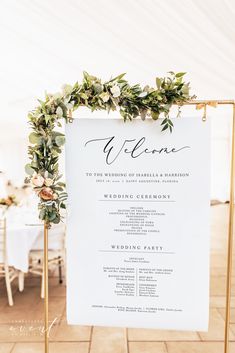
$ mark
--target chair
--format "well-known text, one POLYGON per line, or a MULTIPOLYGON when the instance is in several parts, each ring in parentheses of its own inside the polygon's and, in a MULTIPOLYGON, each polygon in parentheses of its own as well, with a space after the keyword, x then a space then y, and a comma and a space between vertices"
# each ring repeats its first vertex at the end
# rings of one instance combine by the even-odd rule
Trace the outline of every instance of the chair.
MULTIPOLYGON (((65 240, 65 225, 55 225, 49 230, 48 241, 49 245, 48 248, 48 265, 49 271, 51 266, 55 264, 58 266, 59 282, 61 284, 63 283, 62 274, 62 265, 64 264, 65 252, 64 240, 65 240)), ((41 232, 36 240, 30 253, 29 266, 29 272, 37 275, 41 276, 41 298, 44 298, 44 283, 43 260, 43 232, 41 232)))
POLYGON ((0 273, 1 277, 5 277, 5 280, 7 292, 9 306, 13 306, 13 300, 12 293, 11 284, 14 279, 18 277, 19 279, 19 288, 21 292, 23 289, 22 277, 20 276, 19 275, 19 271, 16 270, 12 267, 8 265, 7 252, 6 231, 7 230, 6 223, 6 219, 4 218, 5 219, 0 219, 0 273))

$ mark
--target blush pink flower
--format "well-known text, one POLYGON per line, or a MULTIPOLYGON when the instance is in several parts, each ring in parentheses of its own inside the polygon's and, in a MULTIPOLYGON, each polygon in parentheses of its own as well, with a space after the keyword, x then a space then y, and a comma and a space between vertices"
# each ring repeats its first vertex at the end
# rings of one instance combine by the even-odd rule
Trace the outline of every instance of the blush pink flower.
POLYGON ((32 184, 37 187, 39 187, 43 186, 44 182, 44 178, 39 174, 34 174, 31 180, 32 184))
POLYGON ((52 200, 54 199, 53 190, 51 188, 47 187, 43 187, 41 191, 39 193, 40 198, 46 201, 52 200))

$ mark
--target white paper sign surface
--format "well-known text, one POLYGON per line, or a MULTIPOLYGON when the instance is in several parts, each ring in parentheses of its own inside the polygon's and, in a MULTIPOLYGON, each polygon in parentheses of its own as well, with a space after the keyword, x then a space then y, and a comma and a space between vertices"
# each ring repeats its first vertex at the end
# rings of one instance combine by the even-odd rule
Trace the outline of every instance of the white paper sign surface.
POLYGON ((125 123, 120 119, 77 119, 66 127, 66 175, 69 200, 67 234, 67 319, 69 324, 135 327, 186 330, 207 330, 208 324, 209 278, 209 253, 210 133, 210 121, 202 122, 201 118, 187 117, 174 120, 174 133, 161 132, 160 121, 145 121, 137 120, 125 123))

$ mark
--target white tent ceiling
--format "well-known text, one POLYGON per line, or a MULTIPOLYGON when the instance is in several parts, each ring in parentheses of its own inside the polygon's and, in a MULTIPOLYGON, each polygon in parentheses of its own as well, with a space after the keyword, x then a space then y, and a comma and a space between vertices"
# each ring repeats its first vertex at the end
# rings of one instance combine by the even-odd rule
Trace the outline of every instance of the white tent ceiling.
MULTIPOLYGON (((192 91, 201 99, 235 99, 235 20, 235 0, 57 0, 0 0, 0 43, 1 47, 0 66, 0 170, 4 170, 11 179, 23 181, 24 171, 23 166, 27 159, 26 153, 27 139, 27 112, 35 107, 37 98, 43 98, 45 90, 56 93, 64 83, 73 83, 77 80, 81 80, 83 70, 105 79, 123 72, 127 72, 127 78, 130 82, 155 85, 155 77, 165 75, 169 70, 189 72, 185 78, 191 82, 192 91)), ((213 186, 213 196, 226 199, 228 190, 228 180, 229 162, 228 158, 230 126, 229 122, 231 115, 222 108, 210 109, 214 116, 212 133, 213 151, 213 173, 216 177, 213 186)))
POLYGON ((168 70, 188 72, 187 79, 191 81, 192 91, 200 98, 235 98, 235 51, 234 47, 235 37, 235 0, 144 0, 8 0, 2 0, 0 15, 0 37, 1 49, 0 86, 1 108, 0 121, 24 122, 28 111, 36 105, 36 98, 43 97, 45 89, 50 92, 58 91, 63 83, 73 83, 77 80, 81 80, 83 70, 106 79, 119 73, 126 72, 128 80, 133 83, 154 84, 156 75, 165 75, 168 70))

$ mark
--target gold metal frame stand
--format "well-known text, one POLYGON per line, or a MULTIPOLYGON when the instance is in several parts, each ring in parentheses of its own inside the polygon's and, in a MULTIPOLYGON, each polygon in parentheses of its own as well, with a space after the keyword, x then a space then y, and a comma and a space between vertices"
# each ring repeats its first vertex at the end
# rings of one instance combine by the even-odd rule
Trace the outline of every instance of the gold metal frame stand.
POLYGON ((49 353, 49 308, 48 287, 48 225, 45 221, 44 224, 44 253, 43 270, 44 278, 43 276, 44 284, 44 342, 45 346, 44 351, 45 353, 49 353))
POLYGON ((227 261, 227 275, 226 282, 227 280, 226 287, 226 309, 225 328, 224 349, 224 353, 229 353, 229 340, 230 318, 231 294, 232 276, 233 254, 233 243, 234 221, 234 195, 235 161, 235 101, 233 104, 233 111, 232 134, 231 160, 230 183, 230 193, 229 216, 229 233, 228 238, 227 261))
MULTIPOLYGON (((230 186, 229 220, 228 238, 227 261, 226 291, 226 311, 225 324, 224 347, 224 353, 229 353, 229 339, 230 317, 231 295, 232 273, 233 242, 234 222, 234 195, 235 173, 235 100, 194 100, 183 104, 186 105, 192 105, 201 106, 198 108, 204 107, 204 112, 203 119, 207 118, 206 117, 206 110, 207 106, 226 105, 232 105, 233 109, 232 124, 232 136, 231 159, 230 186)), ((44 326, 45 330, 44 337, 45 348, 44 352, 49 353, 49 318, 48 311, 49 307, 48 290, 48 224, 44 222, 44 262, 43 266, 44 276, 44 326)))
POLYGON ((187 105, 195 105, 204 106, 204 114, 206 114, 206 109, 207 105, 209 106, 224 105, 232 105, 232 135, 231 140, 232 144, 231 149, 230 174, 230 190, 229 213, 229 223, 228 234, 227 257, 227 263, 226 286, 226 311, 225 322, 224 345, 224 353, 229 353, 230 314, 231 308, 231 293, 232 277, 233 255, 233 244, 234 222, 234 195, 235 173, 235 100, 214 100, 210 101, 206 100, 198 101, 195 100, 187 103, 187 105))

